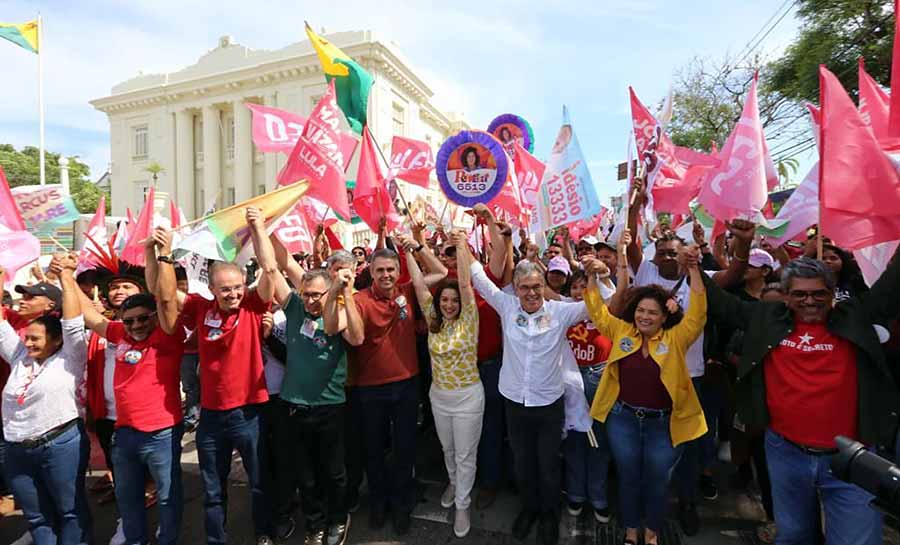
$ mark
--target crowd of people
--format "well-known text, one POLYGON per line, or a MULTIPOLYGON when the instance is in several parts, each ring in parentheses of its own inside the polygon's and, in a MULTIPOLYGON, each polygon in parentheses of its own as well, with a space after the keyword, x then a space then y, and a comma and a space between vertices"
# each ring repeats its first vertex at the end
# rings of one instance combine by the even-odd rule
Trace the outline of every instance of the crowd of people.
POLYGON ((869 506, 872 495, 828 472, 836 435, 852 438, 894 459, 900 409, 897 326, 900 315, 900 261, 896 257, 869 289, 850 253, 812 236, 806 245, 772 248, 749 221, 732 220, 725 234, 709 241, 698 223, 687 241, 662 222, 649 233, 640 223, 641 188, 620 234, 590 233, 574 241, 560 228, 545 250, 523 234, 517 247, 511 229, 480 204, 472 212, 489 236, 477 253, 464 230, 438 228, 432 237, 413 221, 407 234, 380 232, 374 249, 331 250, 318 239, 314 255, 292 255, 266 231, 259 209, 245 210, 255 256, 253 268, 213 261, 206 294, 194 293, 172 253, 172 233, 158 227, 145 242, 144 267, 118 263, 77 273, 77 256, 57 253, 41 281, 14 287, 18 300, 4 299, 0 330, 3 484, 27 518, 31 540, 38 545, 97 543, 87 496, 104 488, 117 509, 120 524, 110 544, 148 544, 147 506, 159 508, 158 543, 178 543, 183 514, 182 441, 185 433, 196 433, 207 544, 228 543, 228 481, 235 450, 246 472, 254 533, 260 545, 286 540, 297 531, 300 506, 305 545, 344 545, 366 481, 369 527, 379 529, 389 522, 399 539, 408 533, 417 497, 416 455, 422 416, 433 421, 449 481, 440 498, 458 538, 469 534, 473 509, 488 509, 509 480, 521 503, 510 532, 522 541, 535 529, 541 545, 558 543, 560 517, 586 515, 605 525, 615 516, 627 544, 658 544, 670 495, 678 496, 677 520, 687 536, 700 531, 699 502, 718 498, 716 463, 721 450, 735 467, 733 486, 759 489, 767 520, 756 531, 762 542, 784 544, 874 544, 882 542, 882 516, 869 506), (111 474, 86 488, 91 433, 95 434, 111 474))

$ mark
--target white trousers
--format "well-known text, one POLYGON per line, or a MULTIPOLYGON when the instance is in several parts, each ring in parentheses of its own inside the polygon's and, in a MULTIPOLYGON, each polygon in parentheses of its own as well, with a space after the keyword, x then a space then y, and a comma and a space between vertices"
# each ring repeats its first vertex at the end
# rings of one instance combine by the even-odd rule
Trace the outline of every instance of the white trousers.
POLYGON ((477 453, 482 427, 485 400, 483 386, 480 382, 458 390, 445 390, 432 385, 430 395, 436 430, 442 446, 450 484, 455 486, 455 504, 457 509, 467 509, 471 503, 470 494, 475 482, 477 463, 477 453))

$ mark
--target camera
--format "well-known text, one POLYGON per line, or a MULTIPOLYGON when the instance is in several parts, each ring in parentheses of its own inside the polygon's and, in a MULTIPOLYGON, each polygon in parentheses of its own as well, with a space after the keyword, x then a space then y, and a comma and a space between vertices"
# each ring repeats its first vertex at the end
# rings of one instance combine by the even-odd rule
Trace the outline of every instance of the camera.
POLYGON ((867 450, 863 444, 843 436, 839 436, 834 439, 839 451, 831 458, 831 470, 836 477, 844 481, 857 485, 875 496, 871 506, 895 519, 900 519, 900 468, 891 462, 867 450))

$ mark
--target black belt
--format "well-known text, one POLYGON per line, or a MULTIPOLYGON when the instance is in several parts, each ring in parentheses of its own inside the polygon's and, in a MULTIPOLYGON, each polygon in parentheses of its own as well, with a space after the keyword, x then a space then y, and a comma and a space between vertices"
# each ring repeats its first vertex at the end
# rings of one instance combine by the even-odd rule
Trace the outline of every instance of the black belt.
POLYGON ((670 416, 671 410, 665 410, 651 409, 639 407, 634 407, 622 401, 617 401, 618 404, 636 416, 637 418, 642 420, 647 419, 656 419, 670 416))
POLYGON ((76 425, 79 420, 78 417, 49 431, 34 439, 30 439, 15 443, 14 444, 22 448, 31 449, 44 445, 55 439, 76 425))
POLYGON ((783 435, 777 434, 785 441, 808 455, 817 456, 828 456, 837 454, 839 452, 837 448, 828 449, 809 447, 796 443, 785 437, 783 435))

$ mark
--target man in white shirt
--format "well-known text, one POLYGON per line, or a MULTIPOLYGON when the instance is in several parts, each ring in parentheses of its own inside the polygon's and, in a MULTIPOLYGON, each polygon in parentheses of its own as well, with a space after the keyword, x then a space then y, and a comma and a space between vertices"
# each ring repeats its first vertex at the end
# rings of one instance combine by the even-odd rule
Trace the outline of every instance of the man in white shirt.
POLYGON ((524 261, 517 266, 513 275, 514 296, 503 292, 488 278, 480 263, 474 261, 471 268, 473 286, 500 316, 503 333, 503 363, 500 374, 499 389, 505 400, 507 426, 515 463, 516 477, 523 505, 513 525, 513 535, 522 541, 527 536, 534 522, 540 518, 539 537, 543 545, 554 545, 558 539, 558 515, 560 468, 558 456, 565 416, 563 396, 564 384, 561 362, 564 352, 570 352, 566 337, 568 328, 588 318, 584 303, 572 303, 544 300, 543 293, 545 282, 542 270, 532 262, 524 261))

